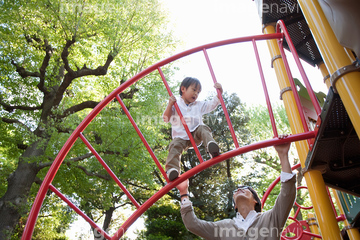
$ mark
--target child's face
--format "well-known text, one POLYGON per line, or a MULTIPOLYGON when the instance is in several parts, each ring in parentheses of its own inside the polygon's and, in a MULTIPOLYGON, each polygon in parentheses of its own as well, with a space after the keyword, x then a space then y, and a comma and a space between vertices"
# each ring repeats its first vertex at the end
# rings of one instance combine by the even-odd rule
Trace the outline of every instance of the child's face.
POLYGON ((197 98, 201 91, 200 89, 200 85, 196 86, 197 85, 193 84, 186 89, 185 87, 181 87, 182 95, 182 97, 185 103, 188 104, 189 104, 196 101, 197 98))

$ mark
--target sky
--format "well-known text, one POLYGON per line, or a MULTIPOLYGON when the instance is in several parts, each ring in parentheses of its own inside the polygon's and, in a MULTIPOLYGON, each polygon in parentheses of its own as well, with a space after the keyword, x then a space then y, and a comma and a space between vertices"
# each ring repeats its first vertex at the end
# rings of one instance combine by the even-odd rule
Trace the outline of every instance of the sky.
MULTIPOLYGON (((170 13, 171 27, 174 31, 176 37, 182 40, 184 43, 177 48, 177 53, 198 46, 209 43, 232 38, 262 34, 262 25, 257 10, 255 2, 251 0, 185 0, 181 1, 173 0, 162 0, 165 6, 170 13)), ((237 93, 241 100, 249 104, 266 104, 252 44, 248 42, 207 50, 213 67, 217 81, 223 85, 224 91, 237 93)), ((200 100, 208 96, 209 92, 214 91, 212 79, 205 61, 203 53, 199 53, 183 59, 183 61, 180 65, 180 69, 175 76, 175 80, 180 82, 184 77, 188 76, 197 77, 201 82, 203 86, 203 90, 199 98, 200 100)), ((265 41, 259 41, 257 44, 262 62, 265 78, 271 99, 273 103, 280 103, 279 96, 280 92, 274 70, 270 68, 271 58, 265 41)), ((327 89, 322 80, 323 78, 319 70, 304 62, 303 64, 313 88, 315 92, 322 91, 327 93, 327 89)), ((300 75, 296 68, 293 68, 293 76, 297 78, 301 79, 300 75)), ((288 52, 288 59, 291 66, 294 66, 293 56, 288 52)))
MULTIPOLYGON (((170 22, 169 26, 174 32, 175 36, 183 42, 177 49, 176 53, 205 44, 218 41, 232 38, 262 34, 262 28, 255 2, 250 0, 160 0, 169 13, 170 22)), ((222 83, 224 91, 231 93, 235 92, 240 98, 244 102, 248 105, 266 104, 260 80, 259 73, 255 60, 253 48, 251 43, 243 43, 234 45, 207 50, 218 82, 222 83)), ((203 89, 199 99, 204 99, 213 91, 214 93, 213 83, 207 66, 203 54, 195 54, 179 61, 179 70, 174 77, 176 81, 180 81, 187 76, 197 77, 201 81, 203 89)), ((279 89, 274 70, 270 68, 270 55, 265 41, 256 43, 258 46, 268 90, 273 104, 280 103, 279 96, 280 89, 279 89)), ((319 70, 306 63, 303 63, 306 72, 315 92, 322 91, 327 93, 327 89, 322 80, 323 78, 319 70)), ((79 220, 73 226, 72 231, 68 231, 70 236, 75 234, 76 230, 81 230, 84 235, 90 236, 88 224, 83 220, 79 220)), ((128 231, 126 235, 135 239, 135 235, 131 233, 136 229, 143 228, 143 219, 138 219, 128 231)), ((292 56, 288 54, 288 58, 290 65, 294 66, 294 62, 292 56)), ((294 77, 300 78, 300 74, 296 70, 292 72, 294 77)))

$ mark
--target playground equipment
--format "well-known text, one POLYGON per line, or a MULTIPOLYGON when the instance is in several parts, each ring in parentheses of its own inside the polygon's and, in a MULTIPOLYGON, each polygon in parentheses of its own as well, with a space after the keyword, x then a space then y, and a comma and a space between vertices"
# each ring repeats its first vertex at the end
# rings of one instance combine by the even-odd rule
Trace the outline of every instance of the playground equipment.
MULTIPOLYGON (((197 47, 175 55, 157 63, 134 76, 117 88, 100 103, 92 111, 75 130, 62 148, 48 172, 37 195, 29 215, 22 239, 30 239, 42 204, 48 190, 51 190, 88 222, 95 229, 107 239, 120 239, 126 231, 149 207, 178 184, 205 169, 225 160, 247 152, 285 142, 295 142, 309 193, 320 229, 321 235, 309 232, 311 225, 295 239, 301 239, 306 235, 326 239, 341 239, 340 233, 335 212, 326 185, 355 195, 360 196, 360 190, 357 180, 359 173, 359 151, 360 116, 359 111, 360 97, 357 93, 360 89, 360 73, 354 71, 348 72, 339 69, 352 64, 348 54, 336 39, 330 27, 325 25, 326 20, 322 13, 321 8, 315 2, 316 1, 298 1, 304 14, 294 11, 295 16, 273 16, 262 13, 262 18, 264 26, 264 34, 221 41, 197 47), (172 94, 162 70, 163 66, 176 60, 197 52, 203 52, 205 59, 214 82, 217 81, 207 51, 208 49, 243 42, 251 42, 253 46, 265 95, 273 132, 275 138, 240 147, 233 128, 222 97, 218 92, 234 143, 235 149, 204 162, 177 105, 175 107, 188 134, 200 163, 195 167, 184 173, 177 179, 167 184, 145 202, 140 205, 82 133, 90 123, 108 104, 116 99, 129 119, 166 181, 168 180, 164 170, 119 95, 126 89, 149 74, 157 70, 170 96, 172 94), (114 235, 110 236, 86 215, 54 186, 52 182, 61 164, 77 139, 81 140, 98 160, 131 201, 136 208, 135 212, 122 224, 114 235), (267 41, 273 59, 272 64, 277 75, 283 101, 288 115, 293 135, 285 139, 278 139, 276 125, 257 48, 257 41, 267 41), (301 64, 299 56, 303 59, 321 67, 322 72, 326 72, 325 67, 332 73, 332 85, 322 110, 301 64), (299 69, 316 117, 314 130, 310 129, 308 123, 308 117, 305 113, 284 52, 284 46, 290 50, 299 69), (341 156, 331 154, 331 159, 322 156, 330 150, 325 147, 330 142, 334 144, 335 152, 341 151, 341 156), (323 41, 318 39, 324 32, 331 35, 323 41), (299 30, 302 34, 300 38, 294 37, 299 30), (321 21, 323 29, 317 28, 321 21), (338 124, 332 124, 335 117, 338 124), (327 47, 330 41, 332 48, 327 47), (343 117, 339 120, 340 112, 343 117), (271 24, 277 21, 277 25, 271 24), (308 24, 312 32, 307 28, 308 24)), ((354 231, 355 240, 357 236, 352 227, 348 226, 349 231, 354 231)), ((289 6, 294 2, 298 6, 296 1, 286 1, 289 6)), ((269 1, 268 4, 275 3, 280 1, 269 1)), ((294 229, 299 223, 292 218, 295 222, 294 229)), ((261 1, 262 5, 268 1, 261 1)))
MULTIPOLYGON (((355 10, 349 9, 359 5, 358 1, 351 0, 340 3, 335 1, 309 0, 265 1, 256 1, 262 21, 264 33, 275 33, 274 23, 280 19, 284 21, 295 47, 303 60, 314 66, 318 66, 323 74, 326 85, 332 88, 328 95, 325 106, 315 126, 317 133, 316 139, 308 146, 296 144, 301 163, 304 169, 304 174, 312 201, 323 239, 341 239, 336 221, 331 209, 331 204, 326 195, 325 184, 341 190, 359 196, 359 190, 356 185, 358 180, 359 167, 351 164, 359 162, 359 137, 360 131, 359 126, 359 108, 360 100, 358 92, 360 88, 359 81, 360 76, 358 62, 351 51, 357 52, 357 44, 351 44, 352 41, 359 43, 358 28, 352 32, 348 32, 346 37, 352 39, 347 45, 342 46, 337 36, 342 38, 341 34, 334 35, 339 29, 330 25, 327 18, 339 16, 344 16, 341 21, 336 21, 336 25, 345 19, 357 19, 358 15, 355 10), (342 156, 329 156, 332 146, 336 146, 335 153, 342 156), (322 7, 326 8, 326 17, 322 7), (345 47, 351 47, 351 50, 345 47)), ((273 41, 269 41, 268 46, 274 60, 273 65, 278 77, 280 89, 285 89, 290 86, 289 81, 284 73, 286 68, 278 56, 281 51, 273 41)), ((290 119, 294 133, 301 130, 299 117, 290 119)), ((285 107, 291 112, 292 96, 284 96, 285 107)), ((348 236, 350 231, 358 233, 353 239, 360 239, 358 231, 348 226, 348 236)), ((340 30, 346 29, 345 25, 350 23, 346 21, 340 30)), ((294 47, 283 43, 289 49, 294 47)), ((353 20, 354 24, 359 23, 353 20)))

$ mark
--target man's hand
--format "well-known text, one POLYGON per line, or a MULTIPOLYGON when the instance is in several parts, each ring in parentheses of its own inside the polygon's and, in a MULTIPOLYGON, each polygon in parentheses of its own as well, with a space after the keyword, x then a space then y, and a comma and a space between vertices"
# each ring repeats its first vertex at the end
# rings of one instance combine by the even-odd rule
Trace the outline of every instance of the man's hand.
MULTIPOLYGON (((278 154, 280 161, 281 167, 283 172, 292 173, 292 172, 288 157, 288 152, 290 148, 291 142, 288 143, 286 143, 273 146, 278 153, 278 154)), ((287 137, 289 135, 281 135, 277 138, 282 139, 283 139, 287 137)))
MULTIPOLYGON (((287 156, 288 154, 289 149, 291 144, 291 142, 282 144, 278 145, 273 146, 278 153, 279 157, 282 156, 287 156)), ((284 139, 288 137, 288 135, 279 135, 278 138, 280 139, 284 139)))

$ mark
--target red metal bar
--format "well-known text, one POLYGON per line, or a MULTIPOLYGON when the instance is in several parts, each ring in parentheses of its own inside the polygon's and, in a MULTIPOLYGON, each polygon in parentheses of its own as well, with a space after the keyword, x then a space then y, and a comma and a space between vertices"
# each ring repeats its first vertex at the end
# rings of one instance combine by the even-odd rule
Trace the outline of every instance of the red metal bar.
POLYGON ((78 132, 75 130, 64 145, 55 159, 44 179, 37 194, 31 209, 29 213, 28 219, 24 229, 23 234, 21 240, 31 240, 32 235, 37 219, 40 209, 50 185, 58 170, 65 157, 73 145, 77 138, 78 132))
POLYGON ((114 180, 128 197, 134 205, 138 208, 140 207, 140 206, 134 198, 121 182, 113 172, 108 166, 97 152, 91 145, 81 132, 79 136, 81 139, 90 150, 93 153, 100 163, 114 180))
POLYGON ((300 72, 301 75, 307 90, 310 97, 313 105, 318 116, 321 114, 321 108, 314 92, 305 72, 305 71, 302 65, 296 49, 294 45, 283 20, 278 20, 276 28, 278 33, 279 31, 280 33, 280 27, 283 32, 289 47, 300 72))
POLYGON ((326 187, 326 189, 328 196, 331 201, 330 200, 332 207, 332 208, 336 217, 338 217, 339 216, 337 212, 333 201, 328 187, 326 187))
MULTIPOLYGON (((181 122, 183 125, 186 131, 192 145, 201 164, 203 161, 203 160, 200 152, 195 142, 189 129, 183 116, 179 107, 178 106, 177 102, 175 102, 174 106, 180 118, 181 122)), ((162 71, 160 67, 159 66, 158 70, 164 84, 168 92, 169 96, 173 96, 173 94, 170 88, 162 71)))
POLYGON ((339 221, 343 221, 346 220, 346 216, 344 214, 340 214, 340 215, 336 217, 336 219, 339 223, 339 221))
MULTIPOLYGON (((317 238, 322 239, 322 236, 314 233, 308 232, 310 231, 303 230, 303 233, 310 236, 314 238, 317 238)), ((288 239, 292 239, 290 236, 288 239)))
POLYGON ((278 40, 278 42, 281 54, 284 64, 289 80, 291 87, 300 116, 304 129, 305 132, 309 131, 305 116, 303 110, 302 106, 297 90, 296 86, 294 82, 292 74, 290 69, 289 64, 287 60, 286 55, 284 51, 283 45, 283 41, 282 40, 278 40))
POLYGON ((302 229, 302 225, 301 224, 297 219, 293 217, 290 217, 288 218, 296 222, 301 228, 300 227, 301 231, 301 234, 298 236, 290 237, 286 237, 282 235, 281 238, 282 239, 301 240, 303 235, 303 234, 310 235, 308 236, 316 237, 321 239, 323 237, 321 236, 302 229))
POLYGON ((168 183, 169 181, 169 180, 164 170, 154 153, 143 135, 135 122, 127 108, 122 100, 118 94, 116 97, 116 98, 120 104, 123 110, 127 116, 133 126, 144 144, 146 148, 150 154, 154 161, 157 166, 168 183))
POLYGON ((270 118, 273 131, 274 137, 278 137, 278 134, 275 121, 273 112, 270 99, 269 96, 266 84, 265 79, 263 72, 263 70, 260 59, 257 46, 256 43, 257 42, 253 39, 252 41, 255 55, 256 57, 257 63, 259 70, 260 75, 264 93, 265 94, 266 102, 267 105, 270 118))
POLYGON ((22 240, 30 240, 32 235, 37 218, 48 189, 61 164, 75 142, 78 139, 79 135, 102 110, 110 102, 119 94, 127 88, 139 80, 162 66, 181 58, 200 51, 205 48, 208 49, 226 45, 255 40, 263 40, 278 39, 283 37, 283 33, 275 33, 273 34, 264 34, 253 36, 248 36, 225 40, 204 45, 176 54, 159 62, 140 72, 122 84, 100 102, 78 126, 68 139, 58 154, 46 175, 35 199, 32 207, 29 213, 28 219, 22 236, 22 240))
MULTIPOLYGON (((315 137, 315 131, 309 131, 311 132, 302 133, 291 135, 286 138, 282 139, 275 138, 258 142, 235 149, 224 153, 216 157, 204 162, 189 170, 185 172, 178 178, 171 182, 166 185, 141 205, 141 207, 134 212, 124 223, 115 234, 112 238, 112 240, 118 240, 137 219, 151 206, 159 199, 182 182, 200 172, 212 166, 230 158, 237 156, 241 154, 259 149, 268 147, 289 142, 299 141, 315 137)), ((291 168, 293 169, 299 168, 300 164, 298 164, 294 166, 291 168)))
POLYGON ((101 228, 91 219, 76 206, 69 200, 57 189, 52 185, 50 185, 49 188, 54 193, 65 202, 78 214, 82 217, 97 231, 103 236, 107 239, 111 239, 111 237, 101 228))
MULTIPOLYGON (((263 208, 266 201, 269 195, 274 188, 278 183, 280 180, 280 176, 276 178, 270 185, 267 190, 264 194, 261 200, 262 204, 262 208, 263 208)), ((295 165, 290 169, 294 170, 302 166, 301 165, 300 163, 299 163, 295 165)), ((289 137, 291 137, 290 135, 289 137)))
MULTIPOLYGON (((219 89, 217 89, 217 94, 223 109, 228 125, 230 132, 236 148, 239 148, 239 144, 232 124, 226 107, 221 93, 219 89)), ((214 84, 218 82, 217 81, 208 55, 206 50, 204 47, 203 51, 209 68, 214 84)))

